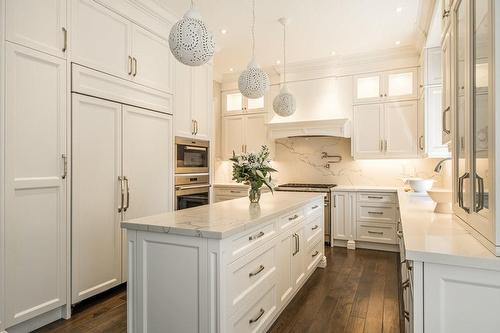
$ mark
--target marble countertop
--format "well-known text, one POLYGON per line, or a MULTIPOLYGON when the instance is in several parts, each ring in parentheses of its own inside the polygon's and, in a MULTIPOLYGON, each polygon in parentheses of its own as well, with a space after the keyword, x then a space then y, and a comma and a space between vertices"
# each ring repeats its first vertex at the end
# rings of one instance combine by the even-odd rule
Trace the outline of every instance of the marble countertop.
POLYGON ((332 188, 331 191, 347 191, 368 192, 397 192, 398 188, 399 187, 379 186, 372 186, 350 185, 339 185, 337 186, 332 188))
POLYGON ((492 270, 500 270, 500 258, 494 255, 465 229, 454 214, 441 214, 433 212, 435 204, 430 197, 424 194, 409 192, 399 189, 398 196, 407 259, 429 263, 467 266, 492 270))
POLYGON ((325 194, 317 193, 274 192, 274 195, 270 193, 263 194, 258 205, 251 205, 247 197, 171 212, 125 221, 120 224, 122 228, 137 230, 197 237, 220 239, 226 238, 254 227, 318 199, 322 198, 325 194))

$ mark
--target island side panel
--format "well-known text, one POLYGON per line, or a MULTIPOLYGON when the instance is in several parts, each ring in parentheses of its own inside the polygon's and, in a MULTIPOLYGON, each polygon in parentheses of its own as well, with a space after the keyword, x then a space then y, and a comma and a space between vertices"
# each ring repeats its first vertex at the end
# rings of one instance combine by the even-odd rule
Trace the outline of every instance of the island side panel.
POLYGON ((137 322, 135 307, 136 307, 137 293, 137 284, 136 279, 137 267, 136 258, 137 232, 134 230, 126 230, 127 240, 127 248, 128 252, 127 259, 128 266, 127 267, 128 271, 127 292, 127 332, 129 333, 138 332, 138 328, 135 326, 137 322))
POLYGON ((135 303, 138 307, 132 310, 137 320, 134 333, 175 332, 208 332, 210 325, 208 321, 209 314, 208 299, 208 272, 207 239, 196 237, 188 237, 159 233, 138 231, 136 243, 136 282, 137 290, 135 303))

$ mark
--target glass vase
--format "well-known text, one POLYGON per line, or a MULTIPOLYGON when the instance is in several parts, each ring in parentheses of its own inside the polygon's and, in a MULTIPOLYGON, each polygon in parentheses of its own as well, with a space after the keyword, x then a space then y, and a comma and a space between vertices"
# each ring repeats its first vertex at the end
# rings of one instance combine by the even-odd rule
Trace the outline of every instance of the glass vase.
POLYGON ((260 199, 261 195, 261 189, 259 188, 250 187, 249 192, 249 199, 251 203, 258 203, 260 199))

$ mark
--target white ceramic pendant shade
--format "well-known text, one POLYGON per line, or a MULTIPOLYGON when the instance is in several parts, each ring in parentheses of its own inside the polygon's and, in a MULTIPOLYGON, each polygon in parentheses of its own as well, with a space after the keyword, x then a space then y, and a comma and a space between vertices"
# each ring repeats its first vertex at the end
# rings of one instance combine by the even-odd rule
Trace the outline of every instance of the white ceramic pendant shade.
POLYGON ((212 33, 208 31, 207 27, 201 19, 201 15, 199 13, 193 6, 193 2, 191 2, 191 9, 186 13, 182 19, 175 23, 170 32, 169 39, 169 46, 172 53, 177 60, 186 65, 191 66, 199 66, 208 62, 213 56, 215 48, 215 43, 212 33))
POLYGON ((283 84, 279 94, 274 98, 273 103, 273 109, 276 114, 280 116, 285 117, 291 116, 295 112, 296 108, 296 104, 294 96, 288 91, 286 84, 286 26, 289 21, 285 18, 280 18, 279 21, 283 26, 283 49, 284 53, 283 70, 283 84))
POLYGON ((256 63, 255 58, 255 0, 252 0, 253 11, 252 12, 252 59, 248 65, 246 70, 243 71, 240 76, 238 82, 238 86, 240 91, 245 97, 253 99, 263 97, 269 88, 270 82, 268 74, 256 63))

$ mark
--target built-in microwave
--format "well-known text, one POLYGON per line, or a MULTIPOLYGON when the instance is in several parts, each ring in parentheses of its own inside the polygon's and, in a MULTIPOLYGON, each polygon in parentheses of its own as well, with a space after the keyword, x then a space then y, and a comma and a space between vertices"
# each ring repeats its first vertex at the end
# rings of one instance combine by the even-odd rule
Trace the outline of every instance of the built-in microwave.
POLYGON ((182 175, 175 177, 175 210, 180 210, 199 206, 209 204, 210 200, 210 194, 209 175, 182 175))
POLYGON ((175 159, 176 163, 175 170, 176 174, 209 173, 209 141, 186 138, 176 137, 175 140, 176 145, 175 150, 175 159))

